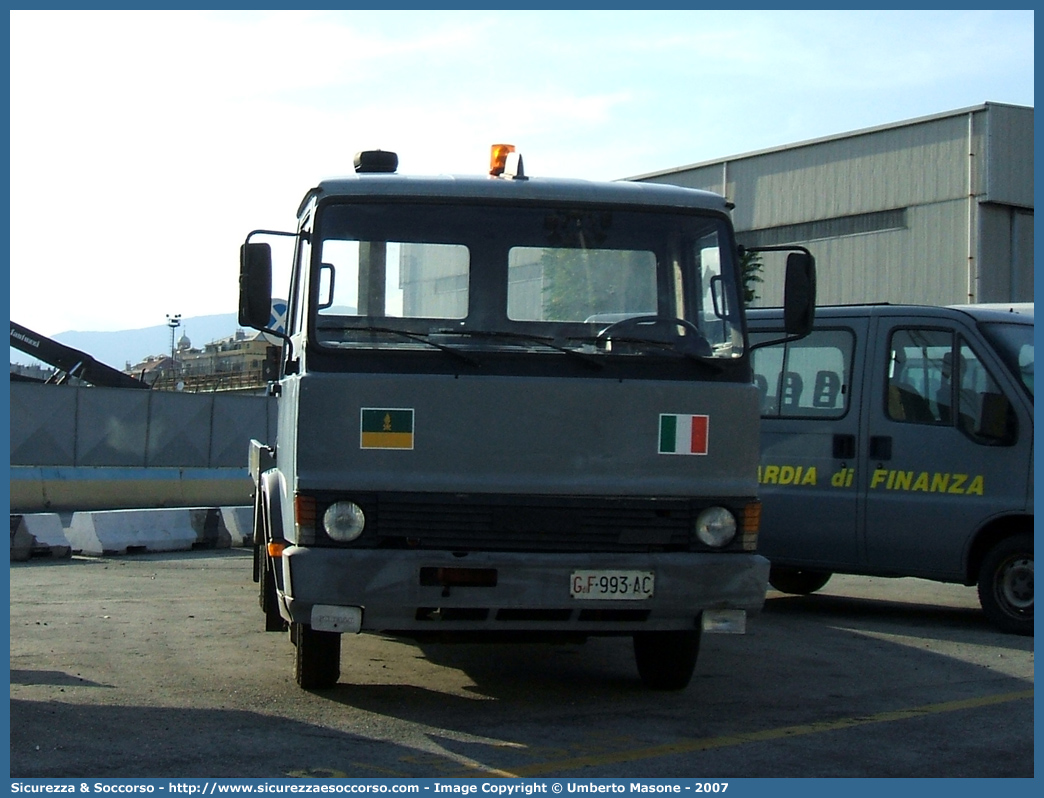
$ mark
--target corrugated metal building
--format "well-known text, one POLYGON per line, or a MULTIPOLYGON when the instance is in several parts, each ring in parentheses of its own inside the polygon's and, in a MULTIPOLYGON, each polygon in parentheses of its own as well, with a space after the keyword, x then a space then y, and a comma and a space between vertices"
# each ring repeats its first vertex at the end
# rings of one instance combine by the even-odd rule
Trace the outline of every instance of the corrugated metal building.
MULTIPOLYGON (((979 106, 635 177, 630 180, 678 184, 722 193, 736 205, 734 216, 739 242, 746 245, 803 244, 818 258, 818 303, 911 302, 939 305, 978 302, 1033 301, 1033 108, 986 102, 979 106)), ((764 255, 763 284, 758 286, 758 304, 778 304, 782 293, 782 256, 764 255)))

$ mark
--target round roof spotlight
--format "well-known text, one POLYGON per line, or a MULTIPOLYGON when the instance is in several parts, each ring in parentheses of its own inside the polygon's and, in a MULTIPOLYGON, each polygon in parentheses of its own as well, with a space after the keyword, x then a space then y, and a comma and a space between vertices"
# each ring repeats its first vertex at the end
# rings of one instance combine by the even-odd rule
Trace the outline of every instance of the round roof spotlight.
POLYGON ((357 152, 354 158, 354 165, 356 173, 396 173, 398 163, 397 153, 390 151, 372 150, 357 152))

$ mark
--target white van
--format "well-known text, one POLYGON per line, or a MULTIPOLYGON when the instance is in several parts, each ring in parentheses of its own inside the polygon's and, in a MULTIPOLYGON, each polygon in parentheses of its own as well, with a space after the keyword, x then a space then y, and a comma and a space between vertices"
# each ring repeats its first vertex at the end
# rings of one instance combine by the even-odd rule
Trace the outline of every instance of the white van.
POLYGON ((977 586, 981 604, 990 621, 1007 632, 1033 634, 1033 305, 942 307, 875 305, 817 308, 813 333, 802 340, 779 344, 782 310, 753 310, 748 313, 751 343, 767 342, 753 352, 754 379, 761 395, 761 458, 759 476, 763 512, 759 551, 771 561, 770 585, 783 592, 805 594, 821 588, 834 573, 916 577, 977 586))

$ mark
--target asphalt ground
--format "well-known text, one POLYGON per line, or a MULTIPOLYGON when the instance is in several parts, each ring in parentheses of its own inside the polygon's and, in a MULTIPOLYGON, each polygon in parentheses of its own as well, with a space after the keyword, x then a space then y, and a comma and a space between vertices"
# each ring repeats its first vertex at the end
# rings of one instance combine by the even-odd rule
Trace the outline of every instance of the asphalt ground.
POLYGON ((34 561, 10 565, 11 776, 24 777, 423 777, 745 778, 769 777, 1033 777, 1033 638, 1001 634, 985 623, 974 589, 915 580, 836 576, 815 596, 793 597, 770 591, 764 612, 749 622, 746 636, 705 635, 696 674, 685 692, 651 693, 639 681, 628 639, 593 639, 582 645, 425 645, 368 634, 343 639, 341 682, 332 690, 305 692, 293 683, 293 650, 284 633, 264 633, 248 550, 34 561))

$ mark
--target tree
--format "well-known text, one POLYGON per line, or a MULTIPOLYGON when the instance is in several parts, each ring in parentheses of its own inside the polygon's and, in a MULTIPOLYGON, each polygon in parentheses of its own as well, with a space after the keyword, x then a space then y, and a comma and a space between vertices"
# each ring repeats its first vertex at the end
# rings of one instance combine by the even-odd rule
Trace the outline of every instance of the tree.
POLYGON ((744 249, 740 257, 740 265, 744 304, 749 305, 758 298, 755 283, 762 283, 763 279, 760 275, 763 265, 760 253, 744 249))
POLYGON ((656 306, 655 267, 651 254, 626 250, 546 248, 540 260, 543 277, 544 290, 542 319, 562 321, 581 321, 593 314, 618 313, 630 313, 653 310, 656 306))

